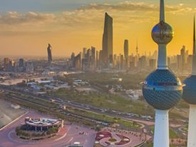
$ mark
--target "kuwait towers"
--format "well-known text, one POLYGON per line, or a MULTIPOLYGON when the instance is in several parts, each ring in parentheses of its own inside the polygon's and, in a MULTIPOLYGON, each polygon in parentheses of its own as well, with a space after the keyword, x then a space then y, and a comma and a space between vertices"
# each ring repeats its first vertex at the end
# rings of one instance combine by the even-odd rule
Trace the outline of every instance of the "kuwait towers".
POLYGON ((147 102, 149 104, 155 108, 155 118, 154 141, 154 147, 169 147, 169 120, 168 115, 169 109, 173 107, 178 103, 182 96, 182 85, 179 79, 175 76, 173 72, 168 69, 167 58, 166 49, 166 45, 172 40, 173 36, 173 31, 170 25, 165 22, 164 9, 164 0, 160 0, 160 22, 156 25, 153 27, 151 35, 152 35, 152 39, 158 44, 158 58, 157 69, 150 74, 146 79, 143 86, 143 95, 147 102))
POLYGON ((195 19, 194 17, 193 30, 193 51, 192 68, 192 72, 190 76, 184 81, 185 86, 183 88, 183 98, 186 102, 190 104, 189 115, 189 119, 188 134, 188 138, 187 147, 196 147, 196 138, 195 140, 196 134, 196 100, 196 47, 195 30, 195 19))

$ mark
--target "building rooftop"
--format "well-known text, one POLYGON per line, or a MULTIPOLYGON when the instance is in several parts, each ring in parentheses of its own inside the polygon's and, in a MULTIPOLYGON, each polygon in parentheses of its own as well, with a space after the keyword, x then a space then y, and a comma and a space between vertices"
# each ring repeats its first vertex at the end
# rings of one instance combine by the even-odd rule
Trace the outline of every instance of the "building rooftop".
POLYGON ((37 118, 35 119, 27 117, 26 116, 25 123, 32 126, 49 126, 56 125, 60 123, 60 121, 56 119, 44 118, 37 118))

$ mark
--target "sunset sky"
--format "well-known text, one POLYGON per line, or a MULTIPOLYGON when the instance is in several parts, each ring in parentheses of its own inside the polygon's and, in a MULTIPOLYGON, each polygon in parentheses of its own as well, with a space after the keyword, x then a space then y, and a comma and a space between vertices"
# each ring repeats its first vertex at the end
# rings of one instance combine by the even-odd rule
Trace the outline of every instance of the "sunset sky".
MULTIPOLYGON (((49 42, 52 46, 52 52, 53 56, 61 56, 65 57, 70 56, 72 52, 79 53, 83 47, 89 48, 93 46, 100 51, 102 44, 103 25, 104 17, 104 13, 107 12, 113 19, 114 53, 118 54, 123 52, 123 45, 124 39, 129 39, 129 52, 135 54, 136 43, 138 40, 139 51, 141 54, 153 52, 157 49, 157 45, 151 40, 151 32, 152 28, 159 20, 159 0, 0 0, 0 55, 10 55, 23 56, 27 55, 40 56, 46 56, 46 49, 49 42)), ((182 46, 185 45, 191 54, 192 52, 192 33, 193 17, 196 12, 196 0, 165 0, 166 10, 166 22, 172 26, 174 30, 174 38, 168 45, 168 54, 172 55, 179 53, 182 46)))

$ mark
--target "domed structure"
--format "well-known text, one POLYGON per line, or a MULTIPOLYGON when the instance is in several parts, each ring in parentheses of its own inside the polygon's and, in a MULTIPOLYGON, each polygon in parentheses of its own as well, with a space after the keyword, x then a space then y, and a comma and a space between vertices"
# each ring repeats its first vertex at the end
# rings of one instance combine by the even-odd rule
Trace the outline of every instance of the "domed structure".
POLYGON ((158 69, 153 72, 147 77, 145 82, 143 86, 143 93, 144 97, 148 103, 156 109, 161 110, 167 110, 171 108, 177 104, 181 98, 182 94, 182 85, 180 81, 171 71, 166 69, 164 70, 163 70, 158 69))
POLYGON ((153 27, 151 35, 152 35, 152 39, 158 44, 167 44, 172 40, 174 32, 173 31, 172 27, 168 24, 163 21, 160 21, 158 24, 153 27))
POLYGON ((184 81, 185 86, 183 88, 183 98, 186 102, 190 104, 194 104, 195 106, 196 102, 196 75, 192 75, 190 76, 186 79, 184 81))

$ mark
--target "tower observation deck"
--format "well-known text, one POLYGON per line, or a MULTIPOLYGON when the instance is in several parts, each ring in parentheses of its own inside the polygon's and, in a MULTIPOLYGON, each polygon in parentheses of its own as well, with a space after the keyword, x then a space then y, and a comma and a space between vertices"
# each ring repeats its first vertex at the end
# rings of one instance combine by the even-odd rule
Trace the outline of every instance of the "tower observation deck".
POLYGON ((173 36, 173 30, 171 26, 165 22, 164 4, 164 0, 160 0, 160 20, 158 24, 157 24, 153 27, 151 35, 153 40, 158 44, 158 60, 157 69, 147 76, 143 86, 143 95, 148 104, 155 108, 155 122, 154 143, 154 147, 169 147, 169 126, 168 111, 178 103, 182 96, 182 86, 181 82, 175 75, 172 71, 168 69, 167 58, 166 45, 172 40, 173 36))
POLYGON ((185 87, 184 85, 183 90, 183 99, 190 105, 189 114, 189 119, 188 132, 188 136, 187 147, 194 147, 196 146, 196 142, 195 138, 196 134, 196 124, 195 126, 196 120, 196 47, 195 30, 195 18, 194 16, 193 29, 193 52, 192 67, 192 71, 191 75, 184 80, 185 87))

